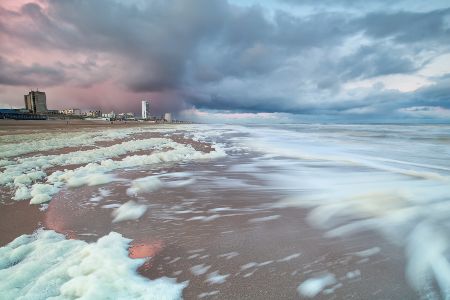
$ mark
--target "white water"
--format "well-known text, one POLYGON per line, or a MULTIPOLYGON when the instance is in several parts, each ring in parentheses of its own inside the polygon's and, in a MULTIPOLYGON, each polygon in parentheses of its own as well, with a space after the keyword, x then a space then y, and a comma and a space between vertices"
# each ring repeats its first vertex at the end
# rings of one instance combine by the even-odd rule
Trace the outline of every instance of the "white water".
MULTIPOLYGON (((311 226, 324 230, 326 237, 349 236, 369 230, 374 230, 385 236, 387 240, 403 248, 407 262, 405 274, 408 281, 423 297, 433 299, 426 291, 438 285, 442 298, 450 297, 450 126, 445 125, 305 125, 245 126, 202 127, 201 133, 196 134, 198 140, 218 141, 221 135, 231 141, 222 147, 230 154, 238 157, 253 152, 247 162, 229 166, 228 171, 253 176, 266 182, 268 188, 289 195, 269 207, 273 209, 289 207, 306 208, 309 212, 307 219, 311 226)), ((260 217, 249 222, 268 220, 272 217, 260 217)), ((232 180, 219 182, 223 186, 231 184, 232 180)), ((362 254, 367 256, 380 250, 376 249, 362 254)), ((315 294, 306 292, 305 296, 315 294)), ((251 186, 242 184, 242 188, 251 186)))
MULTIPOLYGON (((423 293, 434 282, 438 285, 444 298, 450 296, 450 126, 344 125, 287 125, 274 127, 235 128, 248 136, 235 139, 235 146, 261 153, 260 157, 238 168, 234 167, 234 171, 246 173, 251 169, 256 176, 267 181, 269 185, 291 195, 276 203, 271 207, 303 207, 309 210, 308 220, 311 225, 326 231, 325 237, 350 235, 367 230, 376 230, 404 249, 407 260, 406 276, 411 286, 423 293), (269 173, 266 168, 272 168, 269 173)), ((306 296, 314 294, 305 292, 306 296)))

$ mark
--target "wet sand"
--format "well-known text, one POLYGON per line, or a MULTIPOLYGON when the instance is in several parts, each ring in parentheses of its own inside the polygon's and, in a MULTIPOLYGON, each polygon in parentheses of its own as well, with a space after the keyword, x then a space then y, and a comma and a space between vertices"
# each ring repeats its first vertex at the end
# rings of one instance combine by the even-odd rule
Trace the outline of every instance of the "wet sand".
MULTIPOLYGON (((197 162, 167 163, 114 172, 119 181, 110 184, 90 187, 64 188, 54 196, 47 209, 43 211, 25 201, 16 202, 9 199, 8 193, 3 193, 0 209, 0 247, 21 234, 30 233, 41 226, 65 234, 68 238, 95 241, 111 231, 116 231, 133 240, 129 251, 132 258, 147 258, 147 262, 139 269, 140 274, 151 279, 164 276, 176 278, 178 282, 190 281, 182 293, 185 299, 298 299, 297 286, 308 279, 328 272, 335 274, 338 284, 330 285, 326 293, 319 294, 315 299, 415 299, 419 297, 405 282, 403 250, 390 243, 375 232, 369 230, 348 237, 324 238, 325 232, 311 227, 306 220, 308 210, 300 208, 276 209, 270 206, 288 195, 283 192, 272 188, 263 181, 247 175, 231 171, 228 166, 244 164, 256 154, 248 153, 237 157, 226 157, 211 161, 197 162), (164 187, 155 192, 139 194, 134 200, 149 207, 140 219, 113 223, 111 214, 114 208, 130 200, 126 192, 131 180, 147 176, 160 176, 165 183, 184 179, 172 177, 181 172, 189 172, 196 181, 191 184, 183 186, 164 187), (382 249, 370 255, 360 255, 369 249, 382 249), (221 178, 226 178, 231 184, 220 185, 221 178), (101 190, 107 190, 109 195, 93 198, 101 194, 101 190)), ((177 142, 191 145, 198 151, 211 152, 210 144, 175 135, 170 136, 177 142)), ((32 130, 59 130, 65 125, 43 124, 35 122, 40 125, 32 130)), ((70 148, 49 151, 44 154, 61 154, 74 150, 70 148)), ((133 138, 148 138, 156 135, 144 134, 133 138)), ((265 172, 278 172, 275 168, 267 168, 265 172)), ((19 128, 20 133, 26 133, 28 129, 19 128)), ((58 167, 47 171, 57 171, 58 167)))
POLYGON ((39 210, 39 206, 31 206, 27 201, 13 202, 7 201, 6 203, 0 204, 0 247, 5 245, 13 240, 17 237, 23 234, 30 234, 39 227, 42 226, 45 214, 39 210))
MULTIPOLYGON (((111 209, 101 207, 104 205, 122 203, 128 200, 125 187, 119 184, 114 187, 111 194, 97 203, 89 200, 98 188, 82 188, 66 190, 53 199, 46 214, 45 227, 65 234, 71 238, 93 241, 113 230, 133 239, 140 253, 137 257, 152 257, 139 270, 143 276, 153 279, 164 276, 177 278, 178 282, 190 281, 183 294, 185 299, 198 299, 199 295, 210 299, 298 299, 297 286, 308 278, 328 272, 334 273, 343 285, 330 294, 316 297, 320 299, 414 299, 418 296, 409 287, 404 278, 404 262, 402 258, 402 250, 391 245, 375 233, 370 231, 343 239, 323 239, 324 232, 312 228, 305 222, 307 211, 300 209, 264 209, 264 204, 274 203, 281 195, 267 191, 235 190, 222 189, 213 191, 198 190, 194 187, 160 191, 140 197, 140 202, 150 205, 145 215, 137 220, 112 223, 111 209), (222 284, 209 283, 207 274, 215 271, 220 275, 227 276, 222 284), (369 257, 360 256, 356 253, 375 247, 381 248, 382 252, 369 257), (276 220, 254 222, 250 220, 276 215, 281 216, 276 220), (193 219, 197 216, 219 216, 206 221, 193 219), (207 268, 203 274, 195 274, 192 268, 207 268), (356 274, 353 279, 351 272, 356 274)), ((210 171, 217 167, 211 164, 196 164, 196 172, 210 171)), ((119 177, 130 179, 143 174, 123 172, 119 177)), ((170 173, 183 171, 169 167, 163 171, 170 173)), ((153 171, 141 170, 147 175, 153 171)))

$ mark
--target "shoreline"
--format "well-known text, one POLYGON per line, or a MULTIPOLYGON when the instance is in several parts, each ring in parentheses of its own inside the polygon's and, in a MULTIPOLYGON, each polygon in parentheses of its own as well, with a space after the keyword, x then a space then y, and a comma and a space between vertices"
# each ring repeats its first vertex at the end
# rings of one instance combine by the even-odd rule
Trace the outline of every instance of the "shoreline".
MULTIPOLYGON (((338 171, 360 174, 370 170, 318 160, 295 160, 278 156, 266 156, 255 150, 239 147, 238 138, 249 138, 243 133, 204 127, 180 127, 138 122, 116 125, 94 123, 96 131, 88 126, 71 126, 55 121, 17 121, 0 133, 14 136, 10 138, 1 137, 13 153, 8 160, 17 164, 26 163, 24 171, 32 170, 34 156, 49 163, 35 164, 48 174, 55 172, 65 172, 70 175, 71 169, 81 169, 87 164, 113 166, 125 160, 139 162, 128 166, 103 170, 93 168, 77 177, 65 177, 86 180, 79 184, 61 186, 46 205, 29 207, 28 200, 13 202, 11 193, 0 194, 4 201, 0 205, 1 247, 18 235, 29 234, 39 228, 64 234, 68 240, 79 240, 95 244, 97 240, 111 232, 116 232, 131 240, 128 250, 129 257, 146 259, 136 272, 152 281, 164 277, 175 278, 178 283, 189 282, 182 292, 185 299, 289 299, 298 298, 300 284, 326 278, 330 281, 318 292, 317 299, 380 298, 419 299, 420 295, 409 285, 404 272, 409 259, 404 256, 404 246, 395 244, 374 228, 356 225, 354 218, 332 214, 324 204, 325 219, 329 215, 323 227, 314 225, 310 206, 283 207, 276 204, 291 197, 294 190, 300 204, 312 190, 307 180, 316 180, 327 171, 338 171), (150 143, 142 148, 130 146, 157 138, 162 140, 172 140, 167 147, 159 147, 150 143), (227 150, 227 155, 201 159, 196 158, 215 151, 214 145, 227 150), (38 137, 42 148, 54 143, 47 150, 31 151, 26 144, 38 137), (163 154, 185 146, 195 149, 168 157, 163 154), (121 207, 130 218, 115 222, 116 214, 121 207), (162 158, 146 164, 139 164, 152 155, 162 158), (68 143, 78 136, 87 136, 75 144, 68 143), (91 181, 106 178, 106 183, 91 181), (38 125, 20 127, 22 123, 38 125), (29 152, 19 152, 23 148, 29 152)), ((31 184, 46 182, 44 178, 34 179, 31 184)), ((363 210, 370 219, 370 205, 363 210)), ((5 169, 13 168, 14 164, 5 164, 5 169)), ((377 207, 382 203, 369 203, 377 207)))

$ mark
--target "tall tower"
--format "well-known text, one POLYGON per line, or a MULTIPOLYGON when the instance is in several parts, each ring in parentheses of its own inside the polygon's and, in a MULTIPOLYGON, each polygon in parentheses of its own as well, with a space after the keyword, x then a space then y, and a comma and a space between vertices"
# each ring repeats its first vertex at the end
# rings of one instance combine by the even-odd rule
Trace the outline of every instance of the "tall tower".
POLYGON ((24 95, 25 107, 28 110, 35 114, 38 113, 46 113, 47 111, 46 100, 46 96, 45 92, 37 91, 30 91, 28 95, 24 95))
POLYGON ((150 117, 150 102, 145 100, 143 100, 142 103, 142 119, 149 119, 150 117))
POLYGON ((166 122, 171 123, 172 121, 172 114, 170 113, 165 113, 164 118, 166 122))

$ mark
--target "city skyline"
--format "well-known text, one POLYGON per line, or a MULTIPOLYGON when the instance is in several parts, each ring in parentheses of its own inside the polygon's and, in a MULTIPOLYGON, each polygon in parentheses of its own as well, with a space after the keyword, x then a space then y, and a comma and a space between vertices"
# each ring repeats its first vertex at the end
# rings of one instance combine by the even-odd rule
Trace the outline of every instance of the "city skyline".
POLYGON ((40 91, 36 89, 23 96, 25 106, 13 108, 0 107, 0 119, 4 118, 8 119, 25 120, 45 120, 49 119, 58 120, 69 118, 82 119, 87 118, 102 119, 114 120, 112 119, 123 120, 133 120, 162 121, 170 123, 173 121, 180 123, 187 122, 181 120, 172 118, 172 112, 165 112, 160 115, 154 113, 150 108, 151 100, 142 100, 140 109, 138 113, 136 113, 137 107, 132 108, 132 111, 123 112, 111 110, 112 111, 105 111, 102 107, 82 109, 74 107, 68 107, 56 109, 47 107, 47 99, 45 91, 40 91))
MULTIPOLYGON (((99 112, 104 113, 106 112, 105 108, 100 106, 92 107, 72 107, 62 106, 59 102, 59 106, 55 107, 47 108, 47 99, 45 91, 39 91, 39 89, 34 90, 32 89, 24 96, 24 102, 22 105, 5 107, 0 107, 0 109, 8 109, 24 111, 26 110, 33 114, 45 114, 49 112, 55 113, 57 110, 60 114, 73 115, 78 115, 95 113, 99 112)), ((151 116, 150 105, 151 100, 144 100, 140 102, 142 107, 132 107, 132 110, 125 112, 139 115, 143 114, 144 107, 144 101, 147 104, 146 109, 146 116, 141 118, 144 119, 155 117, 155 115, 151 116)), ((124 112, 118 112, 113 109, 108 112, 117 113, 126 113, 124 112)), ((159 115, 163 116, 166 112, 159 115)))
POLYGON ((169 111, 186 119, 202 121, 249 122, 448 122, 450 118, 450 6, 444 1, 398 1, 394 4, 380 0, 363 5, 353 0, 326 1, 319 3, 312 1, 229 1, 56 1, 48 0, 20 1, 4 0, 0 6, 0 37, 5 43, 0 44, 0 107, 21 107, 23 91, 38 87, 47 92, 47 106, 59 109, 70 107, 139 112, 140 99, 153 99, 152 108, 158 116, 169 111))

